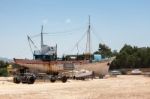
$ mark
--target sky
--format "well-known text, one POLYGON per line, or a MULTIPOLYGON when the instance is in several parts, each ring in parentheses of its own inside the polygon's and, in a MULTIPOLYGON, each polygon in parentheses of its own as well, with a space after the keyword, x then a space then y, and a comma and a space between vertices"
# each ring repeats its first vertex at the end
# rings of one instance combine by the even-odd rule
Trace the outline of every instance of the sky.
MULTIPOLYGON (((150 0, 0 0, 0 56, 10 58, 32 58, 32 54, 28 43, 27 36, 28 35, 32 37, 40 33, 41 31, 41 25, 45 26, 43 32, 48 33, 52 33, 50 34, 44 35, 44 44, 53 45, 57 44, 58 48, 58 55, 61 56, 64 54, 77 53, 77 52, 82 53, 85 51, 85 46, 86 38, 85 36, 78 45, 79 51, 75 46, 76 44, 82 37, 86 32, 88 28, 88 17, 90 14, 91 20, 91 32, 92 50, 93 52, 98 49, 98 44, 103 43, 109 46, 113 50, 120 50, 125 44, 129 44, 133 46, 143 47, 150 46, 150 5, 150 0)), ((40 47, 40 37, 35 37, 31 39, 35 42, 35 44, 40 47)))

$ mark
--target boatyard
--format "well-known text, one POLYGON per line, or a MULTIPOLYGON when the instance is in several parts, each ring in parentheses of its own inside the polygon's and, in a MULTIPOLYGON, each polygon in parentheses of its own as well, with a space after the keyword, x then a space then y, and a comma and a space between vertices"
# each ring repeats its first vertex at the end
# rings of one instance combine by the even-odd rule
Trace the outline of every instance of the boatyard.
POLYGON ((78 80, 69 80, 65 83, 58 82, 52 83, 48 82, 50 81, 42 82, 35 82, 35 84, 27 85, 29 84, 15 84, 9 81, 1 81, 4 80, 11 80, 11 78, 0 78, 1 79, 0 84, 0 98, 3 99, 101 99, 99 98, 104 99, 149 99, 150 95, 150 78, 142 75, 119 75, 121 76, 113 77, 107 77, 103 79, 89 79, 84 81, 78 80))
POLYGON ((150 28, 150 0, 82 0, 1 0, 0 3, 0 46, 0 99, 150 99, 150 28))

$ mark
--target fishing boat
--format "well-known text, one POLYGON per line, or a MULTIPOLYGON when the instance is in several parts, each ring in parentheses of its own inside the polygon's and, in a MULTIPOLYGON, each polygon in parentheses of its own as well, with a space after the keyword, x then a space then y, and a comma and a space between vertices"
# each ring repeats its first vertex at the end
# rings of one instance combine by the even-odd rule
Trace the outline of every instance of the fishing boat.
MULTIPOLYGON (((49 46, 44 44, 43 41, 43 25, 42 27, 40 35, 41 35, 41 49, 39 50, 35 50, 33 53, 33 59, 18 59, 14 58, 14 62, 17 64, 21 65, 22 67, 27 68, 33 72, 34 71, 38 72, 42 72, 53 75, 56 75, 60 73, 72 70, 83 70, 81 69, 92 71, 95 75, 99 76, 100 75, 104 75, 108 74, 109 66, 110 63, 112 62, 113 58, 102 59, 102 60, 97 61, 93 61, 93 60, 90 47, 91 47, 90 40, 91 40, 90 35, 91 35, 90 32, 91 31, 90 28, 91 28, 90 23, 90 16, 89 18, 89 22, 87 34, 87 47, 88 49, 86 53, 85 52, 82 59, 77 59, 77 55, 76 54, 74 58, 69 57, 71 58, 67 59, 58 59, 57 56, 57 45, 55 46, 49 46)), ((30 40, 32 42, 31 38, 28 35, 28 40, 30 40)))

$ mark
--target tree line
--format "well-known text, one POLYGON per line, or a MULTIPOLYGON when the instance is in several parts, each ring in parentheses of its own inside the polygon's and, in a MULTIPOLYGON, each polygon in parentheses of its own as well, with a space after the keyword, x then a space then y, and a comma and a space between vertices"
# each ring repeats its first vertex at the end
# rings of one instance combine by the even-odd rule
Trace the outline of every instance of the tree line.
POLYGON ((98 51, 94 52, 100 54, 101 54, 103 58, 107 58, 106 57, 108 58, 114 56, 116 57, 112 62, 110 66, 110 69, 117 69, 132 68, 149 68, 150 66, 150 47, 141 47, 133 46, 125 44, 118 53, 115 49, 115 51, 111 51, 111 50, 107 45, 103 44, 99 44, 99 48, 98 51))

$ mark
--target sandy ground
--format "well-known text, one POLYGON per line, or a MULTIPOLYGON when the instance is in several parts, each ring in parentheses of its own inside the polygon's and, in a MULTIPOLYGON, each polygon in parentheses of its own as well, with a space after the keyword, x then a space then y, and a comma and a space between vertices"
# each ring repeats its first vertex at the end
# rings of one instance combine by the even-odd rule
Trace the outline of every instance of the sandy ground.
POLYGON ((119 76, 115 78, 99 79, 90 80, 82 81, 78 81, 70 80, 66 83, 58 82, 54 83, 46 82, 35 82, 37 83, 31 85, 25 84, 15 84, 11 82, 3 81, 4 80, 8 80, 8 78, 0 78, 0 99, 150 99, 150 77, 145 77, 142 75, 137 75, 133 76, 119 76))

